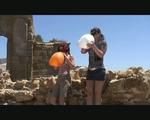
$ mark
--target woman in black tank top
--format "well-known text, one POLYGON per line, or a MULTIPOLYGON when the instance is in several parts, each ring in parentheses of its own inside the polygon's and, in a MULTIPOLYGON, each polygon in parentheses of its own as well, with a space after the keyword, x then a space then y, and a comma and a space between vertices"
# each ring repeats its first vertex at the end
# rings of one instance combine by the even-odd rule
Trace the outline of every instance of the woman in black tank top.
POLYGON ((103 62, 103 59, 107 49, 107 44, 105 40, 104 41, 104 37, 99 28, 95 27, 92 29, 91 30, 91 36, 92 34, 96 41, 91 44, 87 44, 88 48, 89 47, 88 51, 87 49, 81 49, 81 53, 88 53, 89 55, 89 62, 87 76, 86 84, 87 94, 87 105, 100 105, 102 102, 101 93, 102 95, 102 89, 104 84, 106 72, 103 62))

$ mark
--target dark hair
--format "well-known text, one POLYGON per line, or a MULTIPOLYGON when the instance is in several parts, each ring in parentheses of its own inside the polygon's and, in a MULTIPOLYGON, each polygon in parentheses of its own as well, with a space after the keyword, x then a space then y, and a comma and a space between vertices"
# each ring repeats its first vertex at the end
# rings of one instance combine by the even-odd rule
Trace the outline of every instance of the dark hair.
POLYGON ((58 51, 61 52, 68 52, 66 53, 70 54, 70 46, 69 48, 70 43, 63 43, 59 45, 61 46, 58 47, 58 51), (68 48, 66 50, 65 45, 67 44, 68 48))
POLYGON ((103 34, 101 34, 101 39, 104 40, 105 39, 103 34))
POLYGON ((92 34, 90 35, 95 35, 97 33, 101 33, 101 32, 100 28, 96 27, 95 27, 93 28, 92 28, 90 32, 92 34))

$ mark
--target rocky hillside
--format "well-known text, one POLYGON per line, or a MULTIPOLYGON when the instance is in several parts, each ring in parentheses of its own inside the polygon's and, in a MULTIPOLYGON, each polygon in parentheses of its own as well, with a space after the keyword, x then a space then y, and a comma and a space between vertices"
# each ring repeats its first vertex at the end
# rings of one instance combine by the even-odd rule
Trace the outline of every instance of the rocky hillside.
POLYGON ((0 64, 2 64, 6 63, 6 58, 0 58, 0 64))
MULTIPOLYGON (((115 72, 111 71, 107 71, 107 78, 103 91, 103 104, 110 105, 114 104, 115 105, 125 105, 146 104, 150 104, 150 70, 145 71, 140 67, 132 67, 125 71, 121 71, 115 72)), ((56 82, 57 78, 57 76, 44 77, 37 78, 31 81, 25 80, 20 80, 14 81, 10 79, 10 74, 7 72, 1 72, 0 75, 0 104, 3 105, 46 105, 50 104, 49 100, 51 96, 51 91, 56 82)), ((71 71, 72 85, 68 91, 68 96, 66 100, 67 105, 86 105, 86 100, 85 102, 86 94, 86 79, 85 79, 87 68, 79 67, 75 70, 71 71)))

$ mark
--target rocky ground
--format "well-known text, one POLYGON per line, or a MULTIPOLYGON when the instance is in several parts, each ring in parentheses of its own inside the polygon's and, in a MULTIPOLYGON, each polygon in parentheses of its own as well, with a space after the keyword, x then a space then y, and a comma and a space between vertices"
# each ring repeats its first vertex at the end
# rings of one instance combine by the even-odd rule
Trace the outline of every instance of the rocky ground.
MULTIPOLYGON (((145 71, 143 68, 139 67, 132 67, 125 71, 121 71, 115 72, 111 71, 107 71, 107 78, 103 91, 103 104, 108 105, 128 105, 143 104, 145 105, 150 104, 150 70, 145 71)), ((57 80, 57 76, 44 77, 36 78, 31 81, 25 80, 20 80, 14 81, 10 79, 10 74, 1 70, 0 73, 0 104, 3 105, 46 105, 50 104, 49 100, 51 96, 51 91, 55 84, 57 80)), ((66 100, 67 105, 86 105, 86 100, 85 102, 86 94, 86 83, 85 79, 87 68, 79 68, 71 72, 72 84, 69 90, 68 91, 68 96, 66 100)))

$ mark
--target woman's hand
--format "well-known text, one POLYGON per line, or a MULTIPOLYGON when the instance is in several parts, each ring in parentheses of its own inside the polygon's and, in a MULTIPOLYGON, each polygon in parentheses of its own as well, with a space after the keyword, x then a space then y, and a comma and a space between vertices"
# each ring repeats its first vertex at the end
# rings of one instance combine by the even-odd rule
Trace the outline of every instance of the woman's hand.
POLYGON ((69 55, 68 57, 65 53, 64 55, 65 59, 67 63, 68 63, 71 68, 75 67, 74 57, 69 55))
POLYGON ((87 53, 89 49, 87 49, 81 48, 81 53, 83 54, 87 53))
POLYGON ((90 42, 92 43, 87 43, 87 45, 89 48, 93 48, 94 46, 94 42, 90 42))

